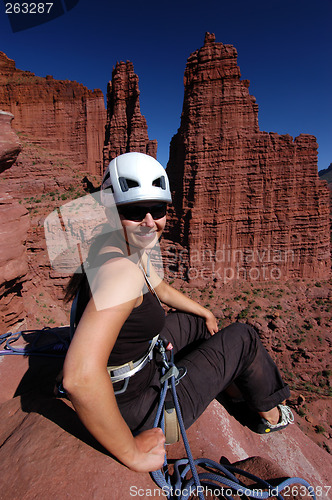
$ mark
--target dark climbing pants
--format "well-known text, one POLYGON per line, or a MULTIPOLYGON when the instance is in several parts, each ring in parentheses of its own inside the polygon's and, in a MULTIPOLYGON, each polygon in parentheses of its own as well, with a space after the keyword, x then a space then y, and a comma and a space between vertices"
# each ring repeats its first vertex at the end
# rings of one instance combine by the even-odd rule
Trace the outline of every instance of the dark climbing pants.
MULTIPOLYGON (((283 382, 278 369, 262 344, 254 328, 246 324, 235 323, 221 330, 211 337, 202 318, 183 313, 172 313, 167 316, 165 325, 160 335, 170 341, 174 347, 176 365, 186 367, 187 373, 177 386, 177 392, 186 429, 203 413, 212 400, 234 382, 251 408, 257 411, 268 411, 289 397, 289 387, 283 382)), ((144 430, 152 427, 158 403, 160 388, 158 363, 153 361, 135 377, 142 378, 141 390, 137 390, 138 379, 129 383, 127 398, 118 398, 119 407, 131 430, 144 430), (128 401, 129 393, 132 392, 132 398, 128 401), (136 387, 134 392, 130 387, 136 387), (145 383, 142 377, 146 377, 145 383)), ((172 398, 169 390, 167 398, 172 398)))

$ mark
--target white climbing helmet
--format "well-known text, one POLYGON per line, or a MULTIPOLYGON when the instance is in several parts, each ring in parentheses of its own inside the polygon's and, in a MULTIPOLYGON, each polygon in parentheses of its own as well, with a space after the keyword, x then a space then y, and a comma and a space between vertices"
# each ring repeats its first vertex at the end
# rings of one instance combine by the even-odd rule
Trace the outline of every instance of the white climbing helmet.
POLYGON ((120 155, 111 161, 106 170, 101 187, 101 201, 104 206, 109 207, 115 205, 121 205, 144 201, 159 201, 171 203, 171 196, 168 177, 165 170, 159 162, 152 157, 142 153, 134 152, 130 152, 120 155))

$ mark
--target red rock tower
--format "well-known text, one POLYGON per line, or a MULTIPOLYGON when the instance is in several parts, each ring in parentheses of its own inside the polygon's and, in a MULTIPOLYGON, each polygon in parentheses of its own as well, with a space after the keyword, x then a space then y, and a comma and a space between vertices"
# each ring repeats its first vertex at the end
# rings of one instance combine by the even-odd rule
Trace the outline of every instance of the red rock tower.
POLYGON ((319 180, 317 172, 317 145, 315 137, 302 134, 294 139, 288 135, 261 132, 258 125, 258 107, 254 97, 249 94, 249 81, 242 80, 237 63, 237 52, 233 46, 215 42, 214 35, 207 33, 203 47, 192 54, 188 59, 184 77, 185 93, 180 128, 171 141, 170 158, 167 169, 172 187, 174 204, 168 236, 182 248, 180 272, 188 275, 191 281, 224 282, 234 279, 257 280, 286 279, 292 277, 327 277, 330 267, 329 196, 326 184, 319 180))
POLYGON ((146 121, 140 110, 138 77, 134 72, 133 64, 128 61, 117 63, 112 75, 112 81, 108 83, 107 96, 107 120, 105 136, 104 157, 104 169, 111 160, 120 154, 133 151, 149 154, 155 158, 157 153, 157 140, 150 141, 148 137, 146 121))

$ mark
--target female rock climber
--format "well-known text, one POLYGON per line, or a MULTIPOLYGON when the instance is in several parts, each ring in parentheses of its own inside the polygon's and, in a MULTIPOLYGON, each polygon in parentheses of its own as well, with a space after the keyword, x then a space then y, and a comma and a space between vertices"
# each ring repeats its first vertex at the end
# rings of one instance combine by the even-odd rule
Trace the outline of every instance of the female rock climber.
POLYGON ((234 383, 250 407, 260 415, 258 433, 283 429, 293 419, 290 410, 283 403, 289 395, 289 387, 283 382, 276 366, 261 343, 255 330, 247 324, 236 323, 220 330, 212 312, 173 288, 160 278, 149 258, 165 227, 167 204, 172 202, 166 171, 154 158, 141 153, 126 153, 110 161, 101 188, 101 198, 111 230, 92 245, 89 254, 89 275, 74 275, 67 289, 67 300, 79 291, 76 321, 77 326, 64 363, 63 385, 80 419, 93 436, 112 454, 130 469, 140 472, 156 471, 163 465, 165 450, 165 438, 161 428, 152 428, 160 393, 160 365, 156 356, 152 354, 151 342, 158 334, 173 344, 176 363, 188 371, 176 387, 186 429, 194 422, 217 395, 234 383), (160 302, 177 311, 166 316, 160 302))

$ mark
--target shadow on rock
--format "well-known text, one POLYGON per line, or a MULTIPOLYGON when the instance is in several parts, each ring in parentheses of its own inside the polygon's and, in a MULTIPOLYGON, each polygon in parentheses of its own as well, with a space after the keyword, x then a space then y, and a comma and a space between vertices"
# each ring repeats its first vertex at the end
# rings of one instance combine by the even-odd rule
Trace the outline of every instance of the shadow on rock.
POLYGON ((222 393, 217 397, 217 401, 225 408, 227 412, 237 420, 243 427, 247 427, 249 429, 253 432, 256 432, 256 430, 260 421, 260 418, 257 412, 251 409, 249 405, 244 401, 235 401, 230 398, 226 393, 222 393))
POLYGON ((16 390, 14 397, 20 396, 22 410, 27 413, 37 413, 53 422, 67 432, 97 450, 105 454, 110 455, 91 435, 80 421, 69 400, 57 398, 54 394, 56 379, 63 366, 65 354, 69 344, 69 327, 51 329, 37 330, 21 333, 25 343, 24 349, 29 360, 29 365, 28 369, 21 380, 16 390))
MULTIPOLYGON (((62 327, 60 328, 52 328, 48 329, 24 331, 15 340, 15 342, 24 340, 25 346, 21 349, 28 358, 29 362, 29 367, 20 382, 15 392, 15 396, 20 396, 31 391, 37 391, 48 396, 52 395, 56 378, 63 366, 64 359, 69 345, 69 327, 62 327)), ((9 346, 14 352, 16 348, 14 342, 10 342, 9 346)))

